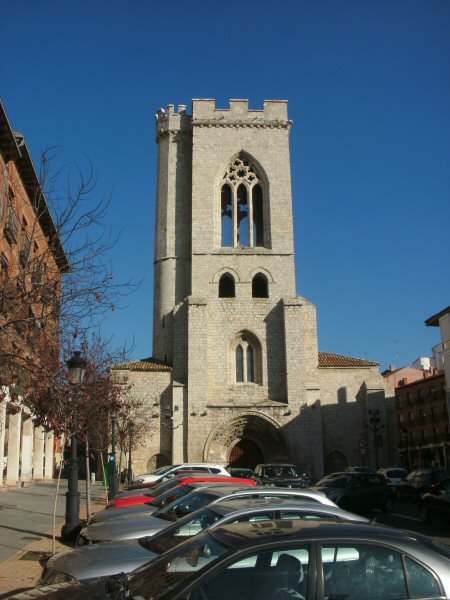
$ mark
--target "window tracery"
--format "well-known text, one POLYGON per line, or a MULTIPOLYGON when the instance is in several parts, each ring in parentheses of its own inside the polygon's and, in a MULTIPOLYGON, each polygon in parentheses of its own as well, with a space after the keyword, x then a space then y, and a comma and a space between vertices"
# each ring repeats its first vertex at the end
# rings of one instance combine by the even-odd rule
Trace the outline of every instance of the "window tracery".
POLYGON ((264 207, 265 200, 261 179, 255 168, 247 158, 239 157, 231 162, 226 171, 222 180, 221 193, 221 247, 250 247, 267 246, 267 234, 265 230, 264 207))
POLYGON ((233 378, 236 383, 261 383, 261 352, 258 342, 250 334, 242 333, 236 337, 232 345, 232 350, 234 353, 234 376, 233 378))

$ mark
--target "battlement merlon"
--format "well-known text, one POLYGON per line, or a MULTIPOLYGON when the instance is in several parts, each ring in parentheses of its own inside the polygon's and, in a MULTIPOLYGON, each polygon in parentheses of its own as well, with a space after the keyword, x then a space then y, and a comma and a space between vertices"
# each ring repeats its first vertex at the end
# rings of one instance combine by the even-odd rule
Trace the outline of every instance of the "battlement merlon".
POLYGON ((192 132, 191 117, 186 113, 187 106, 181 103, 178 107, 178 112, 175 112, 175 108, 173 104, 169 104, 166 108, 160 108, 155 115, 156 121, 156 141, 158 142, 161 137, 167 134, 181 132, 190 134, 192 132))
POLYGON ((166 134, 180 132, 191 134, 193 126, 208 127, 229 127, 229 126, 290 128, 292 121, 288 119, 288 100, 264 100, 263 109, 249 109, 247 99, 230 99, 230 109, 216 108, 216 99, 192 99, 192 116, 187 115, 185 104, 179 104, 177 113, 173 104, 169 104, 165 109, 161 108, 155 115, 157 124, 156 129, 156 135, 157 141, 166 134))
POLYGON ((231 99, 229 109, 224 109, 216 108, 216 103, 214 99, 193 99, 192 104, 192 125, 219 125, 238 124, 250 126, 281 126, 288 127, 293 123, 288 118, 288 100, 265 100, 263 104, 263 109, 249 109, 249 103, 247 99, 231 99))

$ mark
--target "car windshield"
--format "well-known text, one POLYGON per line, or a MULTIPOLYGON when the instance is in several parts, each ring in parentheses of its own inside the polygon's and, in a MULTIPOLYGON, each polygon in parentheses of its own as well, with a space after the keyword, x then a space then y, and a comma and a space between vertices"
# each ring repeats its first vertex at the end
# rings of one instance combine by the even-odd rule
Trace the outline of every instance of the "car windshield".
POLYGON ((220 544, 206 532, 176 547, 156 560, 141 568, 134 571, 130 577, 129 588, 129 597, 136 595, 155 600, 174 588, 179 583, 191 577, 196 577, 199 571, 229 550, 226 546, 220 544))
POLYGON ((174 465, 168 465, 170 466, 161 467, 152 473, 150 474, 153 475, 162 475, 166 473, 170 470, 174 468, 174 465))
POLYGON ((188 485, 182 485, 170 488, 164 493, 158 496, 153 500, 148 503, 159 508, 167 505, 172 502, 184 496, 192 491, 192 487, 188 485))
POLYGON ((153 513, 154 517, 170 521, 175 521, 182 517, 187 515, 199 509, 213 501, 217 496, 213 494, 205 492, 192 492, 181 499, 179 498, 161 508, 153 513))
POLYGON ((139 540, 140 545, 152 552, 156 554, 161 554, 180 544, 180 543, 202 531, 223 517, 222 515, 208 508, 203 508, 196 511, 190 515, 181 519, 155 536, 150 536, 139 540))
POLYGON ((173 488, 177 485, 177 481, 176 483, 172 478, 170 481, 165 481, 167 482, 162 483, 154 488, 149 489, 148 491, 144 493, 144 489, 142 490, 143 494, 143 495, 150 496, 155 498, 160 496, 160 495, 173 488))
POLYGON ((320 480, 315 485, 315 487, 338 488, 345 488, 350 486, 352 479, 352 477, 348 475, 342 474, 343 475, 329 476, 324 478, 320 480))
POLYGON ((272 465, 264 468, 263 476, 273 478, 298 478, 303 476, 304 474, 301 469, 295 466, 287 465, 272 465))

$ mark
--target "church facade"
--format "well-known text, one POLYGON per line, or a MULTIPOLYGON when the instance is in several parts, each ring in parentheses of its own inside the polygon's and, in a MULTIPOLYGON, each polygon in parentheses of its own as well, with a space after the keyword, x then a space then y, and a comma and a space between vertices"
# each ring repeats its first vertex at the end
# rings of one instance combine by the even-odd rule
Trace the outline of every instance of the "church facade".
POLYGON ((231 100, 229 109, 218 109, 212 99, 195 99, 189 115, 185 105, 160 110, 156 116, 156 138, 158 145, 158 179, 154 262, 153 357, 120 365, 115 368, 133 384, 131 393, 145 402, 150 434, 133 455, 133 472, 145 472, 163 464, 198 461, 253 467, 260 462, 294 462, 314 476, 349 465, 369 464, 376 466, 396 462, 395 425, 391 390, 379 373, 379 363, 318 351, 316 311, 314 304, 296 292, 289 136, 291 128, 286 101, 265 101, 262 110, 249 109, 248 100, 231 100))

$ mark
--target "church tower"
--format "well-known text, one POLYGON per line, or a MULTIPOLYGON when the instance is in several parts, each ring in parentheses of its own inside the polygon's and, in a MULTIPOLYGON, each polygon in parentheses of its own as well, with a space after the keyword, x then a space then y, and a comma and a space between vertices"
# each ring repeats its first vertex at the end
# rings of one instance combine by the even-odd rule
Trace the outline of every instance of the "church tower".
POLYGON ((231 100, 229 109, 218 109, 212 99, 196 99, 192 105, 192 115, 188 115, 183 104, 175 112, 173 104, 157 113, 158 178, 154 273, 154 358, 172 365, 173 462, 201 460, 253 466, 259 462, 293 461, 316 473, 322 470, 322 431, 319 402, 318 356, 315 306, 296 293, 289 139, 291 122, 288 118, 287 101, 265 101, 262 110, 249 109, 247 100, 231 100))

